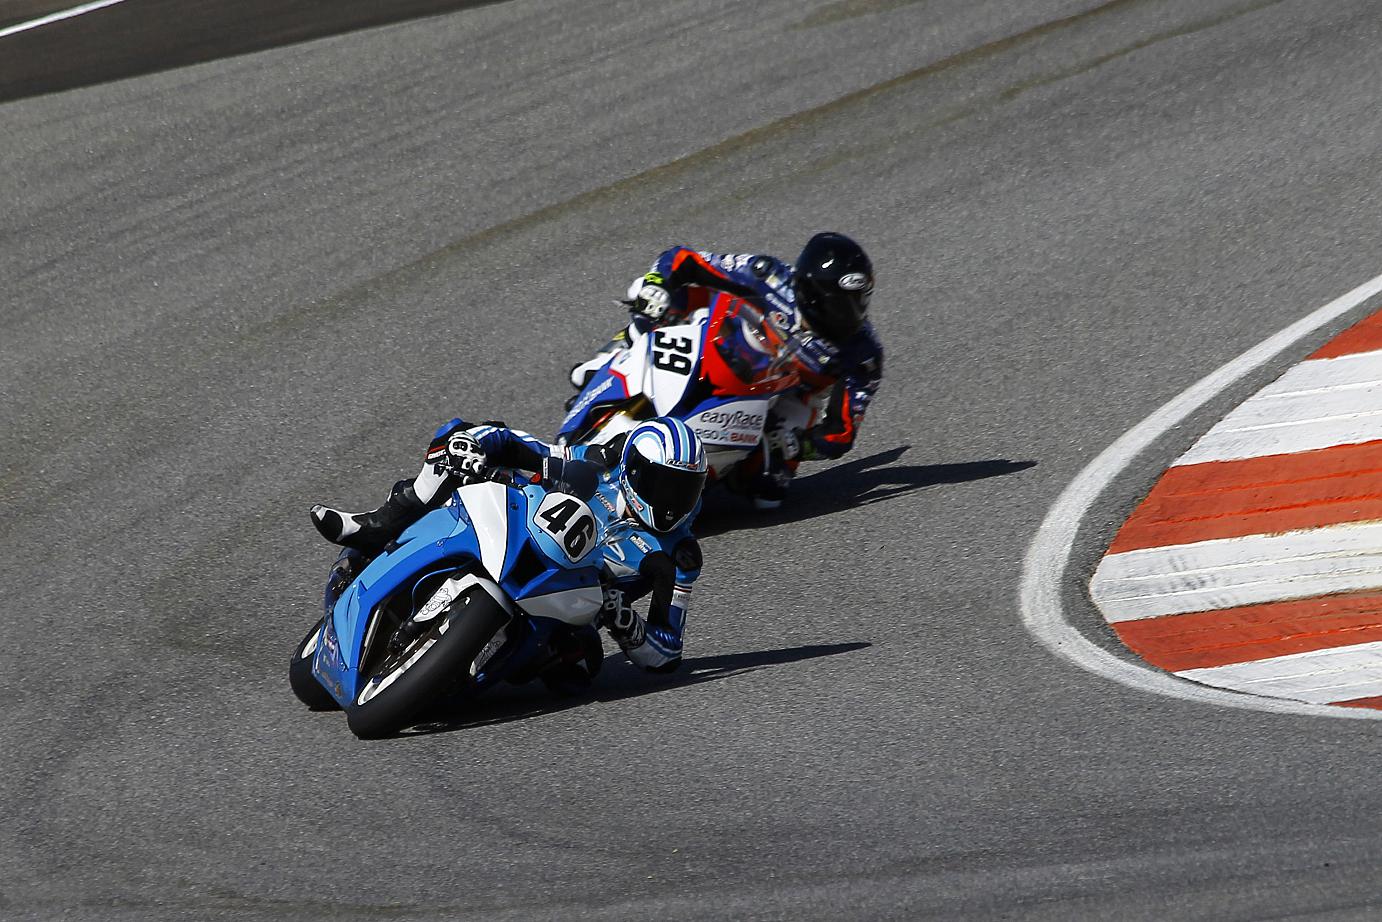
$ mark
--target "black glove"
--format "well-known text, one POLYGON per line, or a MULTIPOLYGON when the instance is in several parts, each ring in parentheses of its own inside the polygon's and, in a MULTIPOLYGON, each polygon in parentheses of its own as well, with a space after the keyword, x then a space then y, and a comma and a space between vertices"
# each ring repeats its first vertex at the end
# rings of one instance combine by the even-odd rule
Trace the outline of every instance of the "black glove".
POLYGON ((459 431, 450 436, 447 443, 445 462, 449 470, 455 475, 468 482, 473 482, 487 479, 490 472, 487 457, 482 446, 469 432, 459 431))

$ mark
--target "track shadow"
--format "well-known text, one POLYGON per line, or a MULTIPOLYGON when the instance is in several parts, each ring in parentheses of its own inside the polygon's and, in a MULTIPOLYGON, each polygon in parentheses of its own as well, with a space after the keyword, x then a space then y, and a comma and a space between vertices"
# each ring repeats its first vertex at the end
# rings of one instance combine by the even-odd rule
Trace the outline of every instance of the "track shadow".
POLYGON ((694 528, 697 537, 705 538, 731 531, 762 528, 809 519, 875 503, 886 502, 930 486, 965 482, 1015 473, 1035 466, 1037 462, 1000 459, 933 465, 893 465, 912 446, 904 445, 837 465, 819 473, 797 478, 782 509, 767 511, 754 510, 748 501, 721 490, 707 491, 706 502, 694 528))
POLYGON ((507 723, 562 711, 596 702, 610 702, 697 685, 774 666, 851 652, 872 646, 866 642, 822 644, 740 653, 687 658, 677 672, 665 675, 650 674, 631 665, 618 653, 606 657, 603 669, 587 695, 564 698, 551 694, 538 682, 519 688, 501 688, 475 702, 452 702, 427 715, 429 719, 404 732, 403 736, 425 735, 507 723))

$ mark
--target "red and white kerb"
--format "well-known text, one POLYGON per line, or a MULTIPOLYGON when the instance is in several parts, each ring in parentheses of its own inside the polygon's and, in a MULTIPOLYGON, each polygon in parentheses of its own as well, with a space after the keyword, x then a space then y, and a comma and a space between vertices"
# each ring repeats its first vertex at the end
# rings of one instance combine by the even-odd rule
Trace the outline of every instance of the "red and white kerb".
POLYGON ((1123 642, 1151 664, 1197 682, 1251 694, 1382 710, 1382 310, 1349 329, 1232 411, 1172 466, 1120 530, 1091 581, 1091 595, 1123 642))

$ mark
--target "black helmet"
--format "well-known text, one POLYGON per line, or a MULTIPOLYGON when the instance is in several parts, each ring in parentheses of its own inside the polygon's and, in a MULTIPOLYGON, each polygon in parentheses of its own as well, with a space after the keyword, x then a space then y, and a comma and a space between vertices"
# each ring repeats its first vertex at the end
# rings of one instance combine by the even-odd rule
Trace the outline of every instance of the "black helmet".
POLYGON ((838 233, 826 232, 816 234, 806 244, 797 260, 794 280, 798 305, 808 324, 826 338, 839 343, 853 335, 862 325, 874 286, 874 277, 871 261, 862 248, 850 238, 838 233))

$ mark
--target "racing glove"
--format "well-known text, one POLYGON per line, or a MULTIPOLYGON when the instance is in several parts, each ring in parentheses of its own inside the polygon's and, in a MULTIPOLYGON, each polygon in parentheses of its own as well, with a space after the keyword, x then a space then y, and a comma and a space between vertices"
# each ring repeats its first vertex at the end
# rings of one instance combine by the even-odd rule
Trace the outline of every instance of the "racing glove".
POLYGON ((665 285, 665 280, 662 275, 656 272, 649 272, 631 285, 629 294, 631 299, 630 310, 636 315, 645 317, 654 322, 660 321, 665 315, 670 304, 670 294, 665 285))
POLYGON ((812 461, 829 459, 837 456, 830 448, 818 426, 807 430, 784 428, 769 432, 765 437, 769 449, 783 461, 812 461))
POLYGON ((449 437, 446 448, 445 464, 452 473, 469 483, 487 479, 490 471, 485 451, 476 438, 466 431, 457 431, 449 437))
POLYGON ((604 600, 600 616, 602 624, 623 651, 627 651, 643 644, 646 636, 646 629, 643 621, 632 607, 625 601, 623 592, 617 588, 609 587, 604 590, 604 600))

